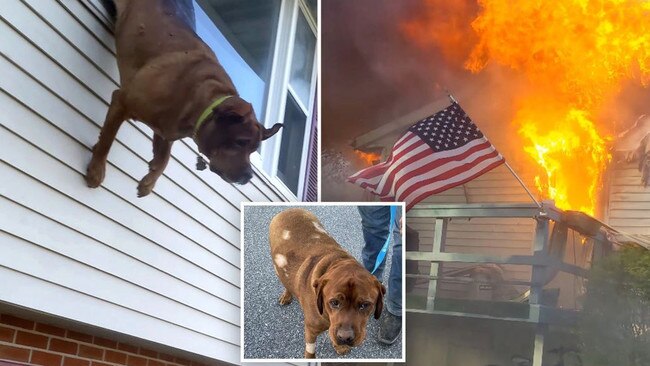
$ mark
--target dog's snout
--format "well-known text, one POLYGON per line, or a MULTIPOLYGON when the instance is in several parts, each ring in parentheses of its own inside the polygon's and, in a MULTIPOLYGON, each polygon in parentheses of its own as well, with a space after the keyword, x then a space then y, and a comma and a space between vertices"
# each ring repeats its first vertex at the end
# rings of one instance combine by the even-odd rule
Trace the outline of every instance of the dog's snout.
POLYGON ((353 343, 354 339, 354 330, 350 327, 342 327, 337 330, 336 334, 338 343, 342 345, 350 345, 353 343))

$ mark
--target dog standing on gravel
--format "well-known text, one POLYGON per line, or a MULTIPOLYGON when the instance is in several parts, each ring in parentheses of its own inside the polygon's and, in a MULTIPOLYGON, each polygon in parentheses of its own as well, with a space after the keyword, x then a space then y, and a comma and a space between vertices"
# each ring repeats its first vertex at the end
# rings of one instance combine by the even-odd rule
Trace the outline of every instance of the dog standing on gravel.
POLYGON ((325 230, 317 217, 310 212, 303 209, 287 209, 275 216, 270 223, 270 249, 276 273, 285 289, 278 302, 283 305, 289 304, 294 297, 298 299, 304 313, 305 358, 315 358, 315 347, 317 335, 328 330, 330 339, 337 353, 342 354, 348 353, 352 347, 360 345, 365 338, 367 321, 372 314, 377 320, 382 312, 385 287, 352 256, 339 245, 325 230))
POLYGON ((149 163, 149 171, 138 184, 138 197, 149 194, 168 163, 173 142, 184 137, 193 137, 201 153, 209 158, 209 168, 227 182, 245 184, 253 177, 249 155, 257 149, 260 142, 274 135, 283 126, 279 123, 268 129, 258 122, 251 104, 240 98, 230 78, 211 49, 196 35, 186 18, 187 9, 182 8, 184 2, 169 0, 115 0, 116 14, 115 38, 121 87, 113 92, 112 99, 98 141, 94 146, 85 178, 88 187, 98 187, 104 179, 107 155, 121 125, 126 119, 133 119, 143 122, 153 130, 153 158, 149 163))

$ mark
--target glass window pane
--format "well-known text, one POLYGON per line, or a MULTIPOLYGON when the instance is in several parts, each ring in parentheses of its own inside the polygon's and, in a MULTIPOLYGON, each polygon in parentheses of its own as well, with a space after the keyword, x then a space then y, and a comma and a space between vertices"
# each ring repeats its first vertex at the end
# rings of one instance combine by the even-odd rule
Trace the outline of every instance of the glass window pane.
POLYGON ((279 15, 281 0, 198 0, 201 7, 196 6, 197 33, 215 52, 219 60, 232 79, 241 96, 253 104, 258 116, 262 115, 267 86, 270 76, 276 31, 278 26, 279 15))
POLYGON ((260 78, 267 81, 270 71, 274 40, 278 22, 281 0, 202 0, 213 9, 215 14, 209 14, 217 26, 237 51, 255 71, 260 78))
POLYGON ((317 22, 318 21, 317 12, 318 0, 306 0, 306 3, 313 19, 317 22))
POLYGON ((316 43, 316 39, 314 34, 308 24, 302 12, 299 12, 292 58, 290 80, 290 84, 297 96, 304 106, 309 106, 309 95, 311 87, 311 80, 314 63, 314 55, 316 43))
POLYGON ((306 116, 290 94, 287 97, 284 120, 284 126, 282 130, 282 146, 281 144, 278 166, 278 176, 294 194, 298 194, 299 181, 301 166, 300 166, 303 150, 303 144, 306 125, 306 116))

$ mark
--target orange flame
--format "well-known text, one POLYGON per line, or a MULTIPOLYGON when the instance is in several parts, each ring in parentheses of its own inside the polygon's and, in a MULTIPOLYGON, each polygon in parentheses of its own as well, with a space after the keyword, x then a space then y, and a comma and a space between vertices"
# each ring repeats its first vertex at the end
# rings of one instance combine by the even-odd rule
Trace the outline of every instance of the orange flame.
MULTIPOLYGON (((580 210, 594 215, 603 172, 611 157, 606 149, 610 140, 611 128, 607 128, 608 121, 598 121, 597 116, 602 115, 605 107, 621 90, 624 83, 634 79, 647 87, 650 78, 650 1, 632 0, 584 0, 542 1, 478 0, 479 12, 470 24, 478 38, 463 66, 474 73, 482 72, 489 64, 504 68, 514 76, 523 76, 528 86, 525 91, 515 97, 515 111, 513 123, 522 141, 523 150, 542 168, 536 179, 536 185, 543 196, 554 199, 559 208, 580 210)), ((424 24, 423 19, 408 22, 407 31, 414 28, 413 24, 424 24)), ((423 0, 428 8, 440 0, 423 0)), ((439 43, 439 47, 447 47, 445 43, 439 43)))
POLYGON ((354 150, 354 153, 362 160, 363 160, 366 165, 369 166, 375 165, 381 158, 381 155, 376 153, 368 153, 358 150, 354 150))
POLYGON ((538 174, 535 178, 535 183, 539 191, 554 199, 556 206, 565 209, 573 209, 582 211, 590 215, 594 215, 597 202, 597 196, 601 183, 601 175, 611 158, 607 148, 608 137, 600 137, 596 127, 586 112, 578 109, 555 107, 551 116, 546 105, 536 105, 520 109, 515 117, 515 123, 521 126, 519 132, 528 142, 524 149, 544 170, 544 177, 538 174), (553 121, 545 125, 538 123, 543 115, 546 121, 553 121))

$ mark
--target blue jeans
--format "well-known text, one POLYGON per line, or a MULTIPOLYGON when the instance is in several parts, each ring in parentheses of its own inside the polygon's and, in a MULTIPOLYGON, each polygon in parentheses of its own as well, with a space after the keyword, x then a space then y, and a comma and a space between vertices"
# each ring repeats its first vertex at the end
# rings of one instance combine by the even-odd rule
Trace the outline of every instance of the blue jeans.
MULTIPOLYGON (((362 251, 362 259, 364 266, 371 273, 375 266, 377 256, 389 236, 390 210, 389 206, 359 206, 358 209, 362 219, 363 234, 365 242, 365 245, 362 251)), ((384 302, 387 311, 396 316, 402 316, 402 245, 401 234, 399 231, 399 222, 402 210, 398 208, 395 220, 393 233, 392 261, 388 281, 387 295, 384 302)), ((386 261, 385 259, 374 274, 381 282, 386 261)))

